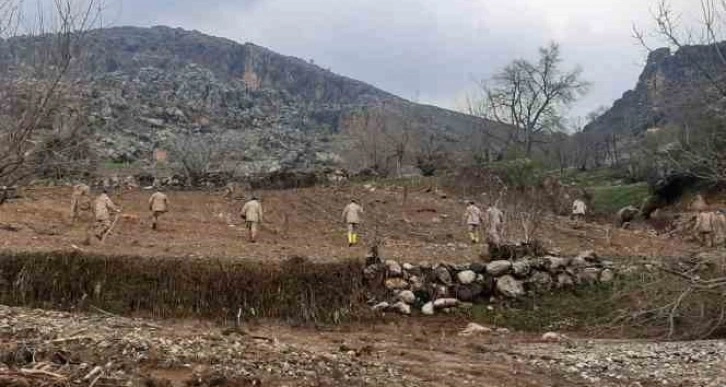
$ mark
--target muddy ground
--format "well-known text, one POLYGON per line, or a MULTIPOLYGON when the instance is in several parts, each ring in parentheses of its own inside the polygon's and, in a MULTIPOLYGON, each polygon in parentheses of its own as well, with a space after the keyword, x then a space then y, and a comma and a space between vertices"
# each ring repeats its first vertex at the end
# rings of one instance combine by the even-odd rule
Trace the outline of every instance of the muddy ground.
MULTIPOLYGON (((238 215, 242 200, 226 200, 214 192, 168 192, 172 211, 164 216, 160 231, 151 232, 148 205, 149 191, 128 191, 112 195, 112 199, 123 208, 123 216, 105 244, 92 243, 91 247, 83 244, 92 218, 88 212, 75 225, 69 221, 70 188, 50 188, 27 190, 24 198, 0 205, 0 224, 12 227, 0 227, 0 249, 47 250, 79 249, 98 253, 164 256, 224 257, 267 260, 276 260, 293 256, 303 256, 318 260, 363 257, 374 239, 381 238, 384 257, 406 262, 463 262, 480 258, 482 247, 468 245, 466 231, 461 218, 465 205, 461 198, 442 198, 437 194, 421 190, 409 192, 405 201, 402 188, 379 188, 374 191, 358 186, 343 189, 323 188, 261 192, 266 218, 259 243, 253 244, 246 242, 243 225, 238 215), (340 213, 350 197, 360 198, 366 211, 361 246, 348 248, 340 213)), ((686 256, 697 247, 672 237, 658 236, 644 228, 635 226, 633 230, 614 229, 610 224, 590 222, 579 225, 564 217, 550 217, 542 219, 534 235, 550 249, 563 254, 576 254, 586 249, 592 249, 604 256, 643 256, 647 257, 686 256)), ((508 217, 505 238, 512 241, 521 240, 523 231, 515 210, 505 208, 508 217)))
POLYGON ((467 322, 459 318, 413 319, 397 319, 366 326, 350 325, 326 328, 292 327, 274 322, 242 323, 239 328, 196 321, 153 321, 98 314, 74 314, 17 308, 0 307, 0 347, 4 361, 13 367, 0 369, 0 382, 26 380, 37 385, 48 383, 87 385, 95 379, 95 385, 142 385, 159 386, 207 385, 272 386, 566 386, 721 386, 726 380, 726 343, 716 341, 655 343, 642 341, 591 340, 566 337, 559 342, 545 342, 537 335, 506 331, 465 336, 459 334, 467 322))

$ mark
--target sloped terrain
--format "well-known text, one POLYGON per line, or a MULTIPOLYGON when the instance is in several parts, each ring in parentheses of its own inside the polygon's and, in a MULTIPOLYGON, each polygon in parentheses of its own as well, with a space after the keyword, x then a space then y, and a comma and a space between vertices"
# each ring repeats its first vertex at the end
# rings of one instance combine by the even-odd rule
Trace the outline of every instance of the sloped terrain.
MULTIPOLYGON (((93 133, 95 147, 102 159, 117 162, 151 161, 153 149, 167 149, 174 138, 184 133, 195 133, 197 140, 211 143, 218 154, 227 150, 227 161, 240 173, 267 172, 283 169, 308 169, 339 164, 344 155, 345 139, 370 128, 368 123, 361 123, 360 117, 372 111, 387 125, 386 131, 395 130, 390 122, 406 120, 407 125, 457 141, 473 131, 495 126, 491 122, 444 109, 412 103, 362 82, 338 75, 300 59, 282 55, 250 43, 242 44, 192 31, 162 27, 145 28, 119 27, 87 32, 81 43, 80 57, 75 62, 66 82, 74 85, 80 98, 78 111, 93 133)), ((27 37, 4 41, 6 55, 0 57, 0 75, 13 78, 16 66, 24 60, 24 51, 31 43, 27 37)))
MULTIPOLYGON (((482 246, 471 246, 467 241, 467 233, 461 219, 465 206, 461 198, 441 198, 440 194, 425 188, 411 189, 404 202, 404 188, 393 186, 376 188, 354 185, 347 187, 320 187, 294 190, 261 192, 266 218, 259 243, 247 243, 244 228, 238 214, 243 200, 225 200, 218 192, 169 192, 171 211, 163 217, 160 232, 151 232, 148 206, 149 191, 126 191, 111 197, 122 207, 125 215, 104 244, 82 245, 92 218, 87 212, 76 225, 69 222, 70 188, 40 188, 27 190, 25 198, 12 201, 0 207, 0 223, 16 226, 18 231, 0 230, 0 248, 26 251, 78 249, 98 253, 163 257, 225 257, 258 260, 277 260, 299 255, 317 261, 364 257, 375 238, 381 239, 382 256, 405 262, 470 262, 478 259, 482 246), (348 249, 341 217, 342 209, 352 196, 360 199, 366 212, 361 245, 348 249)), ((541 221, 535 235, 550 249, 563 254, 576 255, 584 250, 592 249, 602 256, 687 256, 696 247, 673 237, 655 235, 643 228, 635 227, 631 230, 614 229, 609 219, 578 225, 566 218, 547 215, 541 221)), ((515 242, 523 238, 523 230, 514 209, 504 208, 507 219, 504 238, 515 242)))

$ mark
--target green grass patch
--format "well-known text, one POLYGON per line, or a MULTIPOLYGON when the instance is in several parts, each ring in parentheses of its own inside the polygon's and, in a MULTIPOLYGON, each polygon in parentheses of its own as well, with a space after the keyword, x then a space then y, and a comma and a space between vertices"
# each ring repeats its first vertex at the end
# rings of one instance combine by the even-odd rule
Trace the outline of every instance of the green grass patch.
POLYGON ((507 307, 499 307, 490 312, 484 305, 475 305, 471 311, 473 320, 481 324, 506 327, 520 331, 538 332, 556 330, 578 330, 586 328, 600 326, 609 322, 614 318, 617 307, 614 296, 619 285, 609 284, 601 284, 578 288, 572 291, 551 293, 524 299, 507 307))
POLYGON ((631 205, 639 207, 646 198, 650 196, 650 191, 647 183, 636 183, 636 184, 605 186, 597 186, 587 189, 593 194, 592 209, 595 213, 606 214, 614 214, 620 209, 626 206, 631 205))
POLYGON ((582 171, 572 168, 571 168, 564 171, 564 173, 561 177, 561 181, 565 184, 574 185, 581 187, 587 187, 611 185, 617 185, 622 183, 622 178, 618 172, 618 171, 608 168, 598 169, 594 170, 582 171))

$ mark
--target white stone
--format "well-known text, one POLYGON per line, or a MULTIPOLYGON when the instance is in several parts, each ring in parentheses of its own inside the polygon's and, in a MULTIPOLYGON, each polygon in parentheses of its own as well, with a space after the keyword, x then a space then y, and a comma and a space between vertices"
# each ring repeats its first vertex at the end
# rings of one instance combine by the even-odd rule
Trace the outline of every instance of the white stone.
POLYGON ((416 299, 415 295, 412 291, 408 290, 403 290, 405 291, 401 291, 398 295, 398 299, 403 302, 407 304, 411 304, 415 303, 416 299))
POLYGON ((400 264, 394 260, 386 260, 385 263, 389 277, 398 277, 402 276, 403 272, 400 264))
POLYGON ((423 305, 421 310, 423 315, 434 315, 434 304, 433 302, 429 302, 423 305))
POLYGON ((476 280, 477 276, 477 274, 473 271, 469 270, 465 270, 458 273, 457 274, 457 278, 460 283, 463 284, 467 285, 472 283, 476 280))
POLYGON ((407 271, 410 271, 414 269, 415 268, 414 265, 413 265, 409 263, 404 263, 402 266, 403 269, 407 271))
POLYGON ((457 335, 462 336, 470 336, 482 334, 491 333, 493 329, 471 322, 457 335))

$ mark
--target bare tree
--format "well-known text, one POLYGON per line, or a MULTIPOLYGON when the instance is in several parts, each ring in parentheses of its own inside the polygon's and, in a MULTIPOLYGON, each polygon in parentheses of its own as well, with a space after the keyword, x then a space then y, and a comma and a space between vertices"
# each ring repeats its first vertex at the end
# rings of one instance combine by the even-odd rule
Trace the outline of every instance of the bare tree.
POLYGON ((199 187, 212 169, 215 162, 222 160, 226 149, 223 142, 219 136, 194 133, 190 133, 179 134, 169 141, 168 146, 172 159, 179 167, 181 173, 186 176, 189 184, 193 187, 199 187))
MULTIPOLYGON (((0 0, 0 33, 2 49, 9 54, 0 63, 0 163, 0 186, 10 186, 25 181, 38 171, 36 163, 45 159, 36 155, 47 147, 47 137, 62 129, 56 124, 58 116, 64 114, 76 90, 67 77, 75 58, 79 55, 84 32, 96 23, 98 3, 94 0, 52 0, 49 8, 47 2, 38 1, 36 9, 31 9, 21 0, 0 0)), ((64 148, 64 144, 56 144, 56 153, 64 148)), ((55 136, 59 140, 65 137, 55 136)))
POLYGON ((541 134, 561 129, 564 110, 588 91, 589 83, 581 79, 581 69, 577 68, 567 71, 562 70, 562 59, 559 47, 556 43, 551 43, 548 47, 540 48, 538 61, 533 63, 524 59, 515 60, 490 79, 481 82, 482 98, 475 109, 482 116, 516 128, 505 142, 506 146, 515 141, 524 146, 526 157, 531 155, 533 145, 541 134))

